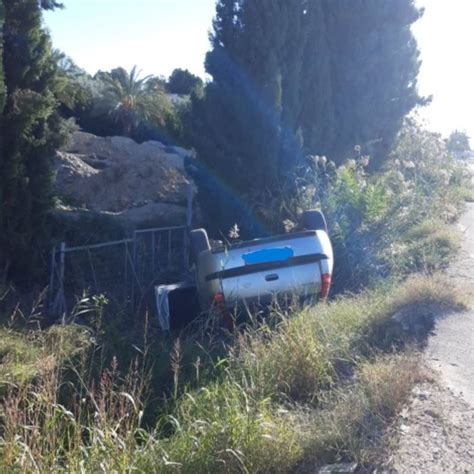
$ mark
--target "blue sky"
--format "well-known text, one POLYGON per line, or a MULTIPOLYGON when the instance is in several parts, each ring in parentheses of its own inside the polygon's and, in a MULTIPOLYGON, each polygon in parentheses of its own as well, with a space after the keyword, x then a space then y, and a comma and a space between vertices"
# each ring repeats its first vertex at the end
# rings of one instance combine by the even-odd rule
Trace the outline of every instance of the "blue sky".
POLYGON ((203 62, 205 53, 209 48, 208 35, 214 13, 215 0, 63 0, 66 9, 45 13, 45 22, 52 34, 54 45, 73 58, 77 64, 93 74, 99 69, 108 70, 120 65, 128 69, 137 64, 144 74, 168 75, 175 67, 184 67, 199 75, 204 76, 203 62))
MULTIPOLYGON (((204 77, 203 57, 209 48, 208 35, 214 13, 215 0, 63 0, 66 9, 45 14, 45 22, 52 34, 54 45, 73 58, 77 64, 93 74, 99 69, 108 70, 119 65, 129 69, 136 64, 145 74, 168 75, 175 67, 182 67, 204 77)), ((425 7, 425 16, 413 27, 422 53, 423 64, 419 79, 421 94, 435 96, 432 105, 424 109, 420 114, 429 128, 447 135, 455 128, 464 129, 474 138, 474 65, 471 48, 474 44, 474 0, 417 0, 418 4, 425 7)))

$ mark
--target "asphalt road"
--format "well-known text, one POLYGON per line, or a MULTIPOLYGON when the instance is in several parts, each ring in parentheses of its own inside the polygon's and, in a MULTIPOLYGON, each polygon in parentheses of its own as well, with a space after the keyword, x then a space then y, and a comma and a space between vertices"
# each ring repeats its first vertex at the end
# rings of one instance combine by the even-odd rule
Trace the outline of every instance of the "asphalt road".
POLYGON ((462 250, 448 270, 448 277, 467 296, 471 309, 462 313, 449 314, 437 320, 435 326, 434 333, 429 339, 426 354, 429 365, 439 372, 443 381, 453 392, 461 395, 474 408, 474 203, 468 203, 467 211, 461 218, 457 225, 462 237, 462 250))

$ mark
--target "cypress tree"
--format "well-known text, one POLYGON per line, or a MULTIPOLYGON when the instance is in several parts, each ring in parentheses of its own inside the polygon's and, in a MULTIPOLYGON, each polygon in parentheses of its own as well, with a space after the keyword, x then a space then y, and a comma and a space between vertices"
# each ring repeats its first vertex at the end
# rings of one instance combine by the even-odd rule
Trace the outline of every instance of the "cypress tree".
POLYGON ((379 166, 386 157, 401 126, 404 117, 416 106, 427 102, 417 94, 417 77, 420 65, 417 43, 410 29, 412 24, 419 19, 422 13, 415 5, 413 0, 340 0, 336 2, 331 0, 324 0, 324 11, 330 51, 335 121, 335 134, 330 147, 332 156, 339 161, 346 157, 355 145, 360 145, 364 153, 370 153, 374 167, 379 166))
POLYGON ((307 5, 305 20, 306 33, 302 65, 302 74, 298 85, 301 92, 299 96, 301 108, 298 120, 303 133, 305 152, 310 154, 327 155, 331 154, 336 127, 333 105, 334 97, 331 68, 331 62, 325 13, 322 0, 310 0, 307 5))
MULTIPOLYGON (((251 233, 260 233, 255 219, 246 212, 264 192, 277 192, 286 178, 288 170, 295 165, 301 155, 301 140, 298 135, 299 91, 298 83, 301 71, 304 13, 304 0, 220 0, 217 4, 211 39, 212 50, 206 56, 206 70, 214 80, 206 86, 204 97, 194 96, 192 103, 192 119, 190 141, 197 150, 200 161, 208 170, 212 169, 212 185, 207 176, 209 198, 204 204, 204 208, 215 211, 210 220, 225 229, 237 221, 251 233), (216 189, 221 189, 221 194, 216 198, 216 189)), ((201 198, 206 195, 205 186, 201 186, 201 198)))
POLYGON ((64 125, 56 111, 57 104, 54 95, 56 84, 56 67, 51 55, 51 43, 48 35, 42 27, 41 8, 53 8, 59 5, 52 0, 44 0, 40 3, 36 0, 3 0, 4 17, 3 38, 3 63, 5 83, 7 92, 5 103, 0 119, 0 261, 3 278, 10 277, 17 279, 32 275, 44 262, 39 260, 47 238, 47 214, 52 205, 50 159, 66 137, 64 125))
POLYGON ((282 188, 290 199, 292 190, 288 186, 305 154, 324 154, 339 163, 352 154, 354 146, 361 145, 363 153, 371 154, 375 167, 384 161, 405 116, 416 106, 425 101, 417 95, 416 81, 419 68, 418 49, 410 28, 422 12, 409 0, 218 0, 210 50, 206 59, 206 69, 213 79, 205 88, 204 97, 195 95, 192 101, 190 142, 197 150, 200 163, 215 173, 218 186, 206 178, 209 199, 202 208, 216 210, 210 221, 227 228, 234 222, 244 221, 220 194, 217 198, 215 189, 223 188, 241 208, 249 208, 259 194, 278 194, 282 188))
MULTIPOLYGON (((3 110, 5 105, 6 93, 5 81, 4 79, 3 64, 0 60, 0 114, 3 110)), ((4 8, 2 3, 0 1, 0 58, 4 57, 3 56, 3 29, 5 17, 5 13, 4 8)))
POLYGON ((275 36, 279 36, 277 60, 279 73, 281 78, 281 138, 279 154, 278 173, 280 180, 287 189, 288 179, 294 181, 292 176, 296 168, 301 162, 304 139, 299 118, 302 108, 301 85, 305 72, 305 49, 308 39, 307 17, 308 13, 308 2, 299 0, 286 1, 280 0, 275 3, 275 12, 273 17, 278 19, 278 23, 275 28, 275 36))

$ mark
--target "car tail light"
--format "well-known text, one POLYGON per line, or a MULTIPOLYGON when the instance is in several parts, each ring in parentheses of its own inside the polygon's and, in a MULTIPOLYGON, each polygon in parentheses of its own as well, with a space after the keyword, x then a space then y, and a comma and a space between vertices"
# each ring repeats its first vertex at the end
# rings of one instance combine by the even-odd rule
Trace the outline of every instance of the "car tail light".
POLYGON ((223 293, 216 293, 211 299, 211 304, 213 304, 219 307, 224 305, 225 301, 223 293))
POLYGON ((211 299, 211 304, 217 311, 221 315, 223 326, 230 330, 234 327, 234 321, 231 312, 226 308, 225 303, 225 299, 223 293, 216 293, 211 299))
POLYGON ((321 284, 320 291, 319 295, 321 299, 326 299, 329 293, 331 282, 331 275, 329 274, 323 274, 321 277, 321 284))

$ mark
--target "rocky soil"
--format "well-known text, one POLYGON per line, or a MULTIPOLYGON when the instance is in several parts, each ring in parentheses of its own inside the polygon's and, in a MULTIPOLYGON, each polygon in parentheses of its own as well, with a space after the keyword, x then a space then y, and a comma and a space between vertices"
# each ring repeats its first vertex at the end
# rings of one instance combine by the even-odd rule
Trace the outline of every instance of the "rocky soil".
POLYGON ((125 137, 100 137, 82 132, 75 132, 67 147, 58 153, 54 159, 55 191, 62 201, 57 211, 70 217, 86 213, 101 214, 114 217, 121 222, 135 226, 149 222, 166 225, 180 225, 185 223, 187 198, 190 186, 192 194, 196 193, 196 187, 185 170, 184 162, 190 151, 177 147, 168 147, 156 141, 152 141, 139 144, 125 137))
POLYGON ((402 473, 470 473, 474 471, 474 408, 467 403, 462 397, 441 384, 434 382, 414 387, 411 404, 401 413, 397 429, 398 447, 390 461, 385 472, 402 473))

